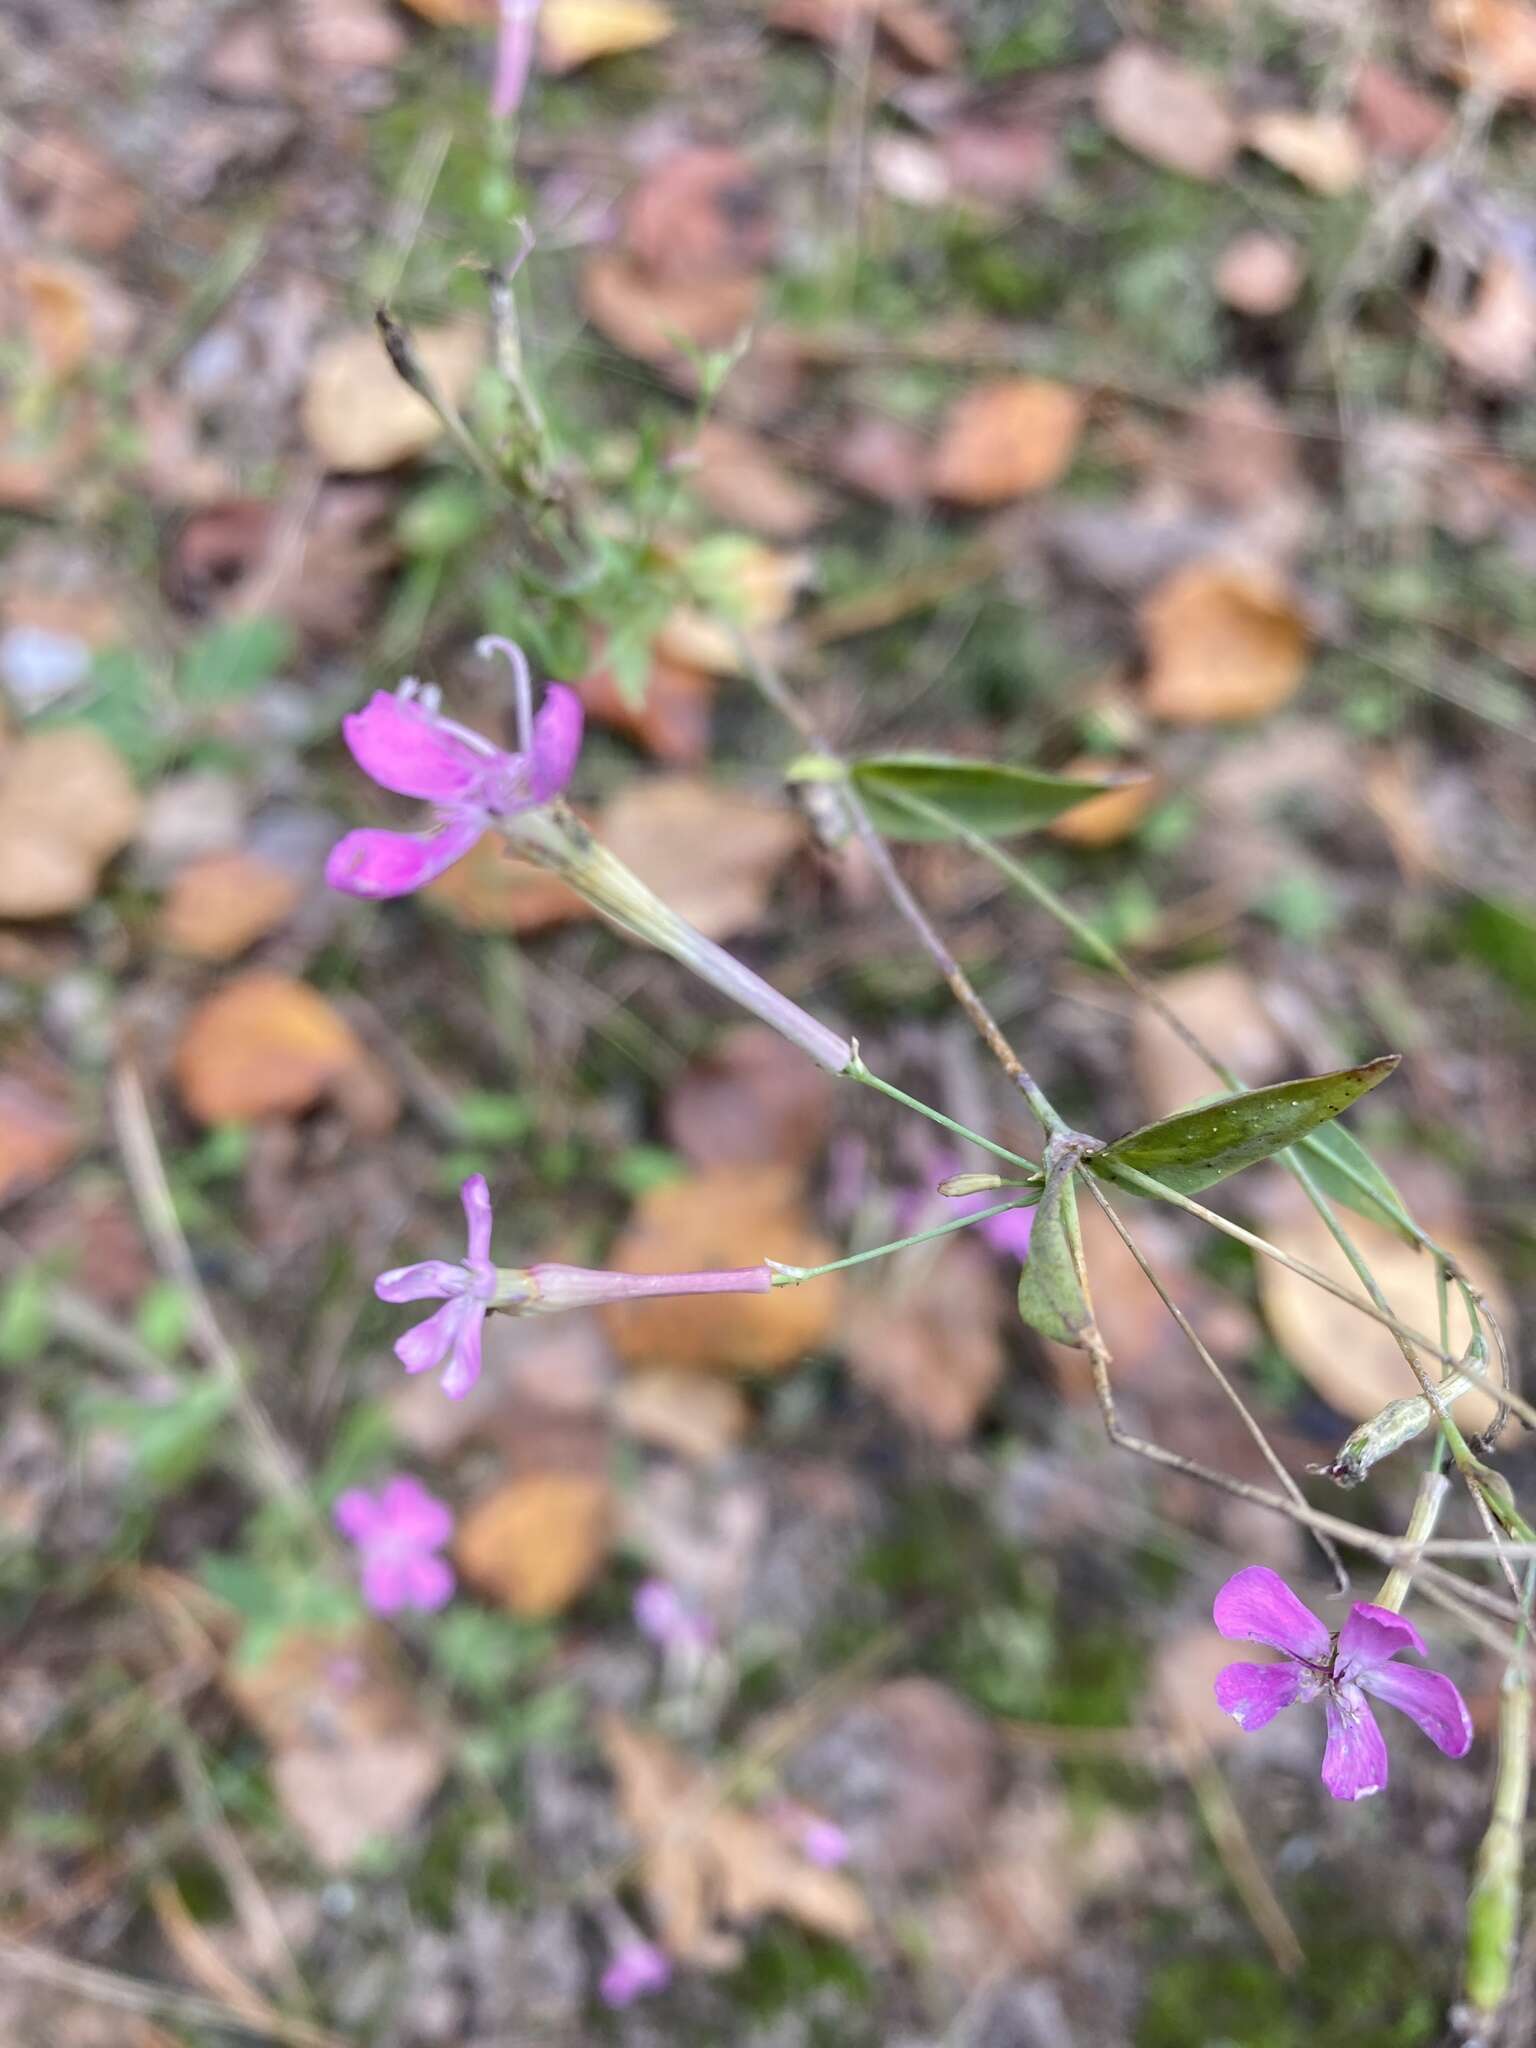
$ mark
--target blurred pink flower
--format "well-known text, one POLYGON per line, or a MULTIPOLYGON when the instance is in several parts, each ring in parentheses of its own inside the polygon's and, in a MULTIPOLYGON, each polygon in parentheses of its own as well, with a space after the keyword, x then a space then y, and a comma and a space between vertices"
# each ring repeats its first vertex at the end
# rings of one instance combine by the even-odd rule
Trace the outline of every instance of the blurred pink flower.
POLYGON ((507 119, 518 110, 525 94, 532 66, 541 0, 499 0, 498 33, 490 109, 494 119, 507 119))
POLYGON ((1470 1717, 1456 1685, 1444 1674, 1392 1662, 1405 1649, 1425 1655, 1425 1645, 1416 1628, 1396 1611, 1357 1602, 1335 1637, 1271 1569, 1254 1565, 1236 1573, 1217 1593, 1212 1615, 1222 1636, 1261 1642, 1284 1653, 1278 1664, 1235 1663, 1224 1668, 1214 1681, 1217 1703, 1247 1731, 1262 1727, 1284 1708, 1299 1701, 1322 1700, 1328 1729, 1321 1774, 1326 1789, 1337 1799, 1358 1800, 1386 1787, 1389 1755, 1366 1693, 1404 1711, 1448 1757, 1464 1756, 1473 1738, 1470 1717))
POLYGON ((670 1960, 657 1945, 636 1937, 625 1942, 616 1950, 601 1977, 599 1987, 601 1999, 609 2008, 622 2009, 643 1997, 663 1990, 670 1981, 672 1973, 670 1960))
POLYGON ((632 1605, 633 1620, 640 1632, 663 1650, 689 1649, 700 1650, 709 1648, 715 1640, 715 1628, 709 1618, 690 1606, 676 1587, 667 1580, 652 1577, 646 1580, 636 1589, 632 1605))
MULTIPOLYGON (((478 734, 442 717, 409 682, 396 693, 376 692, 365 708, 342 719, 343 737, 360 768, 383 789, 430 802, 434 816, 425 831, 413 834, 366 827, 346 834, 333 848, 326 864, 326 881, 336 889, 365 898, 394 898, 422 887, 466 854, 492 823, 537 808, 561 793, 574 773, 583 731, 583 709, 574 690, 551 682, 537 716, 519 721, 526 735, 525 751, 509 754, 478 734)), ((510 643, 500 643, 514 660, 521 711, 526 701, 526 663, 510 643)))
POLYGON ((362 1597, 377 1614, 393 1614, 407 1608, 439 1610, 453 1594, 455 1579, 450 1565, 437 1554, 451 1539, 455 1520, 449 1508, 410 1475, 400 1475, 388 1480, 377 1494, 354 1488, 340 1495, 332 1508, 335 1525, 359 1552, 362 1597))

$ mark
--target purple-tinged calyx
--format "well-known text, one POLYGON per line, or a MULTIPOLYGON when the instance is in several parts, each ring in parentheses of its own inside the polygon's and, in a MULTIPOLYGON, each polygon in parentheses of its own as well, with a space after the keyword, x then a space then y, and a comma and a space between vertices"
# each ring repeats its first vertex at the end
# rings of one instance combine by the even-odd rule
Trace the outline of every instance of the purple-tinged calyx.
POLYGON ((583 709, 575 692, 560 683, 549 683, 538 715, 529 716, 526 665, 510 642, 494 644, 512 658, 517 686, 521 751, 510 753, 437 712, 436 695, 407 680, 396 693, 377 692, 363 709, 342 719, 343 738, 357 763, 380 788, 429 803, 432 812, 426 829, 415 834, 366 827, 347 834, 332 850, 324 871, 331 887, 363 898, 382 899, 408 894, 434 879, 467 853, 492 825, 516 832, 517 822, 543 810, 564 790, 574 772, 583 730, 583 709))
POLYGON ((1281 1661, 1269 1664, 1235 1663, 1222 1669, 1214 1683, 1218 1704, 1246 1730, 1258 1729, 1291 1703, 1322 1699, 1327 1731, 1322 1768, 1323 1785, 1336 1799, 1357 1800, 1381 1791, 1388 1781, 1388 1750, 1366 1695, 1386 1702, 1408 1716, 1447 1756, 1460 1757, 1470 1748, 1473 1726, 1456 1684, 1440 1672, 1393 1662, 1401 1651, 1426 1652, 1417 1628, 1392 1609, 1357 1602, 1335 1637, 1272 1570, 1253 1565, 1228 1580, 1217 1594, 1212 1615, 1222 1636, 1259 1642, 1281 1651, 1281 1661))

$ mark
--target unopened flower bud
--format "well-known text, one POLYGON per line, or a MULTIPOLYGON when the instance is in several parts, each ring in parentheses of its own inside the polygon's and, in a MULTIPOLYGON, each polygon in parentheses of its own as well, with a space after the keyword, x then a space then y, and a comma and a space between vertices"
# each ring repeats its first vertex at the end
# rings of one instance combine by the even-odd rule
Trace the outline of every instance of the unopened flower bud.
POLYGON ((950 1176, 939 1184, 937 1190, 939 1195, 951 1198, 962 1198, 998 1190, 1006 1184, 997 1173, 979 1172, 967 1172, 950 1176))

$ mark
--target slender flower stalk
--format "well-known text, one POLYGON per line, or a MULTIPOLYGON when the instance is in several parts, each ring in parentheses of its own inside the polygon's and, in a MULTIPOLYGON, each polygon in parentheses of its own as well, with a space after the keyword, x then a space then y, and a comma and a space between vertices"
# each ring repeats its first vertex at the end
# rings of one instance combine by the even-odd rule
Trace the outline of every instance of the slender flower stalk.
POLYGON ((490 108, 493 119, 506 121, 518 110, 523 101, 532 67, 541 0, 499 0, 497 42, 490 108))

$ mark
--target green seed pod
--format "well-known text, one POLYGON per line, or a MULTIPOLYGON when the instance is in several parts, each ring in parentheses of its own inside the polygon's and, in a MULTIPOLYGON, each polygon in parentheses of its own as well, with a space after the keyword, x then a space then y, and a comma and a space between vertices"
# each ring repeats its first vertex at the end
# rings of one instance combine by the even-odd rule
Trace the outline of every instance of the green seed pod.
POLYGON ((980 1193, 995 1191, 1005 1185, 1002 1177, 994 1173, 974 1172, 954 1175, 941 1182, 936 1190, 942 1197, 964 1197, 980 1193))

